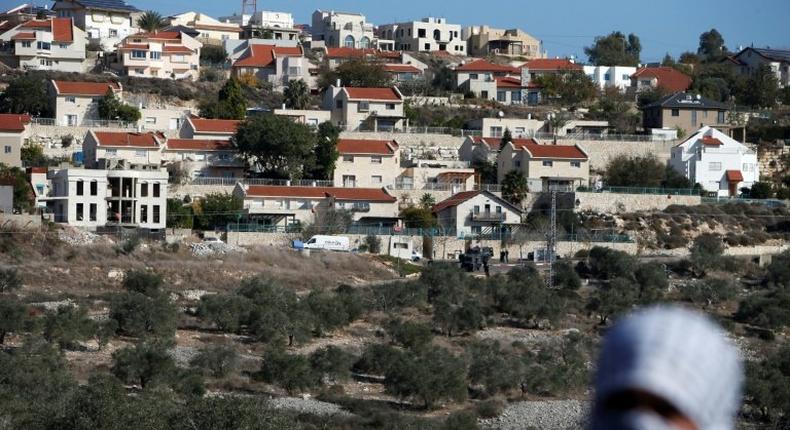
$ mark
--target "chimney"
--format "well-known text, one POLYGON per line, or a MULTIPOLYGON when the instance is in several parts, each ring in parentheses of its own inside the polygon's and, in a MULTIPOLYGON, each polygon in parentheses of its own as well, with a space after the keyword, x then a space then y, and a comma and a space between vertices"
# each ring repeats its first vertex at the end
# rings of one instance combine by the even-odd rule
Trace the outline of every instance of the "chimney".
POLYGON ((342 85, 341 79, 339 77, 336 82, 336 87, 340 88, 342 85))

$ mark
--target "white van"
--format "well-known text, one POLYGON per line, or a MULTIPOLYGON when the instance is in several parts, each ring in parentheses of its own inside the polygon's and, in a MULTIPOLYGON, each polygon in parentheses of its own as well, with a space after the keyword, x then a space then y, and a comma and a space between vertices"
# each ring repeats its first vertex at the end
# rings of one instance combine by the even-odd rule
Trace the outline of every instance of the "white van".
POLYGON ((333 251, 350 252, 350 242, 349 237, 317 235, 312 237, 304 245, 304 249, 330 250, 333 251))

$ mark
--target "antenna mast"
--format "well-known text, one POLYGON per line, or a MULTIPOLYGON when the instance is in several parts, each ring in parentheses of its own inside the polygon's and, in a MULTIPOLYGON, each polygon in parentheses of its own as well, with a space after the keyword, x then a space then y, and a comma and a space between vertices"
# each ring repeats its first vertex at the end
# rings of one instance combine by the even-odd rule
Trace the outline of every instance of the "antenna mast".
POLYGON ((243 17, 245 14, 249 14, 250 16, 254 15, 257 11, 257 0, 242 0, 242 11, 241 13, 243 17))
POLYGON ((554 271, 553 264, 555 260, 557 237, 557 193, 556 189, 550 190, 551 194, 551 215, 549 229, 547 236, 546 260, 548 264, 548 273, 546 277, 546 283, 548 288, 552 288, 554 285, 554 271))

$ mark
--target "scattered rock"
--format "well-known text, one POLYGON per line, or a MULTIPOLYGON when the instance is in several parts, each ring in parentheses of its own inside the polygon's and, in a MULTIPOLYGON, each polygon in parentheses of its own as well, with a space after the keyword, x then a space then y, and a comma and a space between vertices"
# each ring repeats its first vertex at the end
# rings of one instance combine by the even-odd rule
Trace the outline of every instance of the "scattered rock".
POLYGON ((286 409, 308 414, 324 416, 342 416, 349 417, 353 415, 348 412, 343 410, 336 404, 319 401, 309 398, 284 397, 269 400, 269 404, 273 407, 279 409, 286 409))
POLYGON ((574 400, 557 400, 555 401, 528 401, 513 403, 506 407, 500 416, 490 419, 483 419, 479 421, 481 428, 495 430, 518 430, 532 427, 543 430, 554 430, 581 429, 586 428, 590 406, 590 402, 574 400))
POLYGON ((201 242, 197 243, 193 243, 190 247, 191 251, 194 256, 209 256, 224 255, 234 253, 246 253, 245 249, 241 247, 220 242, 212 242, 210 243, 201 242))

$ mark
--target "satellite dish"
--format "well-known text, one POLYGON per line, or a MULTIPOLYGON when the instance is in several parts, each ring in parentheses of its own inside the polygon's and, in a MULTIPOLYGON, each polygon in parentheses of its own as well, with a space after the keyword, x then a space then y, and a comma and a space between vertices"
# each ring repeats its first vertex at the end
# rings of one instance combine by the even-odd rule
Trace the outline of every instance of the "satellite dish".
POLYGON ((701 100, 701 94, 697 94, 696 96, 697 100, 701 100))
POLYGON ((500 119, 503 118, 504 118, 505 114, 503 111, 499 111, 498 114, 497 114, 500 119))

